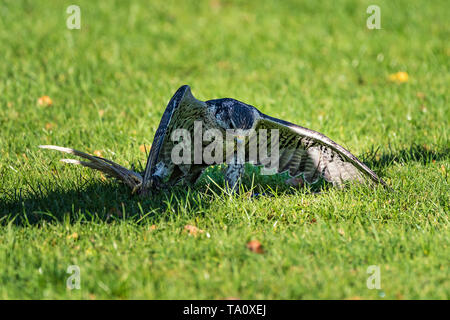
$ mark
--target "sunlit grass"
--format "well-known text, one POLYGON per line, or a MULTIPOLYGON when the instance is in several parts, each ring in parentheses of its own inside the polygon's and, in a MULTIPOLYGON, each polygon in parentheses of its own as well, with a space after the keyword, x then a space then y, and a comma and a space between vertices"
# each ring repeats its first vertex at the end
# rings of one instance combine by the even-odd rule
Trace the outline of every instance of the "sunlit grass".
POLYGON ((66 7, 73 3, 40 1, 4 1, 0 13, 0 37, 2 58, 0 76, 0 298, 84 298, 218 299, 227 297, 284 299, 347 298, 390 299, 449 298, 449 193, 448 86, 449 82, 448 1, 380 1, 382 30, 366 29, 366 8, 372 1, 254 1, 130 1, 77 1, 82 13, 81 30, 66 29, 66 7), (258 107, 262 112, 322 132, 350 150, 380 175, 395 191, 357 186, 343 190, 329 189, 320 193, 285 188, 280 177, 259 176, 254 169, 245 176, 245 186, 266 195, 252 198, 245 192, 233 198, 220 192, 223 185, 222 167, 211 168, 195 188, 179 188, 144 199, 131 195, 126 187, 88 170, 59 163, 60 154, 38 149, 41 144, 62 145, 101 155, 128 167, 142 168, 164 108, 173 93, 183 84, 189 84, 195 96, 203 100, 225 97, 235 98, 258 107), (68 265, 79 265, 81 272, 81 290, 67 290, 68 265), (367 289, 367 268, 374 264, 381 268, 381 290, 367 289), (260 241, 265 252, 258 255, 245 246, 252 240, 260 241), (195 236, 184 230, 187 224, 204 230, 195 236))

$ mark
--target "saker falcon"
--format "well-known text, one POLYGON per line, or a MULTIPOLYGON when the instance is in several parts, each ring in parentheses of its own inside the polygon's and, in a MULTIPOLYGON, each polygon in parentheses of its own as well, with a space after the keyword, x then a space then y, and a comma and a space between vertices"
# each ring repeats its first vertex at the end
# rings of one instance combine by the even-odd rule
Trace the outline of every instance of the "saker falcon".
MULTIPOLYGON (((225 151, 219 162, 228 164, 225 176, 226 188, 237 191, 244 171, 244 163, 250 161, 256 165, 267 165, 259 158, 249 159, 251 141, 256 141, 257 150, 261 147, 261 139, 252 139, 260 132, 266 132, 265 142, 268 158, 271 154, 272 145, 277 143, 277 152, 276 166, 270 165, 278 173, 288 172, 289 176, 312 184, 322 179, 334 185, 341 186, 347 182, 366 182, 387 186, 385 182, 355 156, 347 150, 321 133, 264 114, 254 107, 234 99, 227 98, 205 101, 197 100, 192 94, 189 86, 185 85, 177 90, 166 107, 155 135, 144 172, 140 173, 129 170, 109 160, 81 152, 74 149, 48 145, 44 145, 39 147, 73 154, 89 161, 82 161, 71 159, 62 159, 63 162, 81 165, 104 172, 109 176, 119 179, 126 184, 135 192, 144 194, 180 183, 194 184, 211 163, 202 160, 175 164, 172 160, 172 152, 177 142, 172 139, 172 134, 178 129, 185 129, 194 137, 199 134, 195 129, 195 122, 201 123, 203 130, 212 129, 223 134, 232 133, 237 143, 230 148, 228 139, 224 139, 225 151), (277 132, 277 140, 272 139, 271 132, 277 132), (243 154, 237 150, 244 150, 243 154)), ((191 159, 196 158, 191 147, 191 159)), ((203 140, 203 149, 207 143, 203 140)))

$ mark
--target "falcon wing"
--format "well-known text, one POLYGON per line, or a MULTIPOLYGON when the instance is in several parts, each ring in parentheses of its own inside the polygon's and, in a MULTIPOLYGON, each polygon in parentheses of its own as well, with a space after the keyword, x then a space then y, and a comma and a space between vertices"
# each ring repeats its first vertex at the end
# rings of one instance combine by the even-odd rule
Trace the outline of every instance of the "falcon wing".
POLYGON ((267 140, 270 141, 269 134, 271 129, 279 129, 279 160, 277 170, 279 173, 288 172, 291 177, 296 177, 302 175, 304 179, 309 183, 315 183, 320 177, 336 185, 340 185, 347 181, 365 181, 367 177, 369 180, 387 187, 386 183, 363 163, 347 150, 321 133, 278 119, 260 113, 260 117, 257 121, 256 130, 263 129, 267 129, 268 136, 267 140))
POLYGON ((144 174, 143 187, 145 189, 151 188, 155 182, 155 173, 163 167, 167 168, 171 166, 171 161, 170 157, 174 144, 171 138, 172 132, 176 129, 186 129, 192 134, 194 130, 194 121, 201 121, 204 123, 207 106, 205 102, 197 100, 192 94, 189 85, 184 85, 178 89, 169 102, 164 112, 158 128, 156 132, 148 158, 144 174))

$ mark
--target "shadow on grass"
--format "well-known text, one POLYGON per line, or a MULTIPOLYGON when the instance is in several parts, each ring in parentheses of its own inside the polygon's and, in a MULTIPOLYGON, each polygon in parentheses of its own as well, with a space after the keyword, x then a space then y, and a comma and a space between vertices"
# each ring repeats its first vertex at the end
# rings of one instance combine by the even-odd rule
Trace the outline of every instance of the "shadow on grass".
MULTIPOLYGON (((27 189, 0 190, 0 225, 5 225, 11 222, 16 225, 26 226, 39 224, 45 221, 58 223, 65 222, 74 223, 78 221, 87 222, 111 222, 121 220, 138 223, 142 221, 154 223, 163 220, 169 220, 179 214, 193 213, 200 217, 206 213, 213 200, 219 198, 223 199, 229 196, 223 193, 224 179, 222 169, 218 167, 211 167, 194 187, 178 186, 173 187, 169 190, 162 190, 145 197, 131 193, 130 189, 125 185, 112 179, 103 182, 97 178, 89 179, 79 176, 67 186, 67 181, 49 180, 39 182, 37 186, 29 183, 27 189)), ((297 191, 282 183, 286 175, 262 176, 258 174, 259 169, 249 166, 243 181, 243 189, 239 196, 250 197, 254 194, 261 196, 269 196, 293 193, 297 191)), ((305 188, 305 193, 315 189, 305 188)), ((258 196, 251 198, 257 200, 258 196)))
POLYGON ((391 150, 387 152, 379 153, 377 149, 372 148, 369 152, 364 154, 359 158, 373 170, 381 170, 390 166, 396 163, 402 163, 417 162, 424 165, 432 162, 433 161, 440 161, 449 158, 450 154, 450 150, 447 146, 434 150, 427 146, 414 144, 408 148, 397 150, 391 150))
POLYGON ((132 194, 127 186, 113 180, 103 182, 97 179, 93 179, 70 189, 59 185, 52 186, 50 182, 42 183, 37 188, 30 185, 26 192, 16 190, 4 195, 0 199, 0 224, 4 225, 12 221, 17 225, 32 225, 41 223, 45 221, 52 222, 65 222, 73 223, 78 221, 93 222, 111 222, 119 220, 125 220, 138 222, 144 219, 150 219, 155 222, 162 219, 170 219, 166 212, 178 212, 179 208, 191 208, 200 213, 207 207, 211 196, 192 189, 187 190, 179 187, 173 188, 170 193, 161 191, 145 198, 141 196, 132 194))
MULTIPOLYGON (((169 191, 160 191, 146 198, 132 194, 127 186, 113 181, 103 182, 97 179, 85 180, 81 176, 68 187, 61 185, 56 181, 43 182, 36 187, 29 184, 27 191, 17 190, 3 190, 0 199, 0 225, 4 225, 12 221, 14 224, 23 226, 39 224, 45 221, 64 222, 73 223, 77 221, 106 222, 124 219, 138 223, 144 219, 155 223, 160 220, 168 220, 175 214, 188 211, 193 212, 198 216, 205 214, 212 200, 222 193, 219 186, 223 186, 223 177, 220 170, 216 167, 208 171, 206 176, 202 177, 201 182, 192 188, 180 187, 175 187, 169 191)), ((376 150, 372 150, 361 157, 368 166, 373 169, 382 177, 383 169, 388 167, 395 163, 419 162, 424 164, 449 158, 449 151, 446 146, 440 151, 434 151, 426 147, 418 145, 414 145, 409 148, 380 154, 376 150)), ((259 176, 256 169, 250 169, 244 181, 244 188, 248 190, 254 187, 253 191, 270 195, 272 189, 278 194, 288 194, 295 191, 283 185, 284 176, 259 176)))
MULTIPOLYGON (((63 222, 74 223, 78 221, 95 222, 111 222, 119 220, 133 221, 138 223, 144 220, 156 223, 161 220, 168 220, 175 215, 194 211, 196 216, 201 216, 206 213, 209 206, 214 198, 224 197, 223 192, 224 179, 220 168, 215 167, 208 170, 199 183, 194 187, 176 186, 168 190, 162 190, 145 197, 131 193, 130 189, 125 185, 112 179, 103 182, 97 178, 87 179, 80 175, 75 180, 68 183, 57 178, 36 183, 27 183, 28 187, 22 189, 0 190, 0 225, 5 225, 11 222, 16 225, 26 226, 39 224, 45 221, 58 223, 63 222)), ((272 187, 278 192, 276 177, 257 177, 262 183, 272 187)), ((251 178, 247 176, 244 182, 244 190, 250 190, 253 184, 251 178)), ((255 186, 254 191, 259 193, 268 192, 260 186, 255 186)), ((288 187, 280 192, 289 192, 288 187)))

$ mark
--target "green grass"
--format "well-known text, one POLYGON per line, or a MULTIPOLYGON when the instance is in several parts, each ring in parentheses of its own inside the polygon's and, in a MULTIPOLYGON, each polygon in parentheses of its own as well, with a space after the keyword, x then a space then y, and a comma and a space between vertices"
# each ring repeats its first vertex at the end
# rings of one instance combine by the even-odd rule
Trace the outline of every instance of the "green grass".
MULTIPOLYGON (((353 298, 382 299, 450 299, 449 244, 449 116, 448 98, 450 49, 449 44, 448 1, 375 1, 381 8, 381 30, 366 29, 366 8, 374 1, 170 1, 108 2, 76 1, 82 12, 81 30, 66 29, 66 8, 74 1, 2 1, 0 17, 0 298, 76 299, 135 298, 166 299, 219 299, 229 297, 245 299, 340 299, 353 298), (360 157, 396 191, 354 186, 344 190, 329 189, 319 194, 283 188, 278 177, 246 176, 246 187, 272 188, 275 195, 249 199, 246 193, 233 198, 219 193, 207 175, 191 190, 176 188, 148 199, 132 196, 127 188, 114 181, 103 181, 98 173, 58 162, 61 154, 36 148, 40 143, 67 146, 90 152, 101 149, 103 156, 129 167, 145 165, 146 155, 138 149, 141 144, 150 145, 164 108, 174 91, 183 84, 189 84, 195 96, 203 100, 225 97, 235 98, 258 107, 263 112, 322 132, 360 157), (81 270, 81 290, 66 290, 67 266, 78 265, 81 270), (368 266, 379 265, 381 273, 381 290, 369 290, 366 285, 368 266), (258 239, 266 250, 261 255, 246 249, 247 241, 258 239), (389 82, 388 76, 402 70, 410 75, 407 83, 389 82), (206 231, 195 237, 182 231, 188 223, 206 231), (46 107, 37 104, 38 97, 49 95, 54 105, 46 107)), ((220 168, 213 168, 207 173, 219 186, 224 183, 220 168)))

